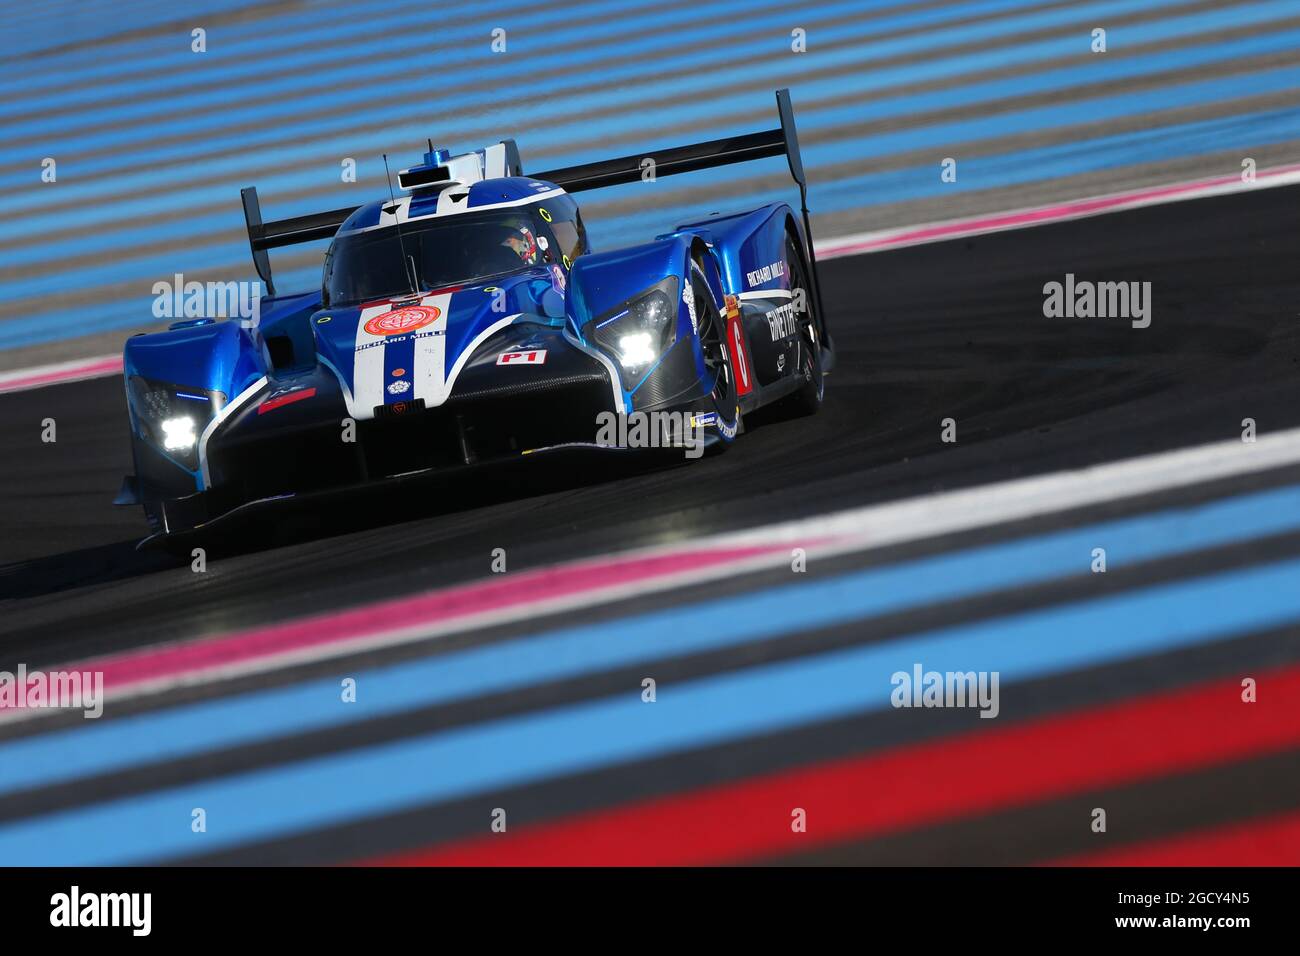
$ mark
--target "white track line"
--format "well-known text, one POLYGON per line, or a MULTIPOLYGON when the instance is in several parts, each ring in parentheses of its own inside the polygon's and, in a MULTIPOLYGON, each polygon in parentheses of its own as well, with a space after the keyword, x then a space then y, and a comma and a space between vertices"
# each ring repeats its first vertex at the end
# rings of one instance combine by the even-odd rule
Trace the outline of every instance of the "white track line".
POLYGON ((1223 176, 1129 190, 1032 207, 842 236, 814 243, 818 258, 826 259, 877 252, 908 246, 953 240, 965 237, 1026 228, 1152 206, 1291 185, 1300 184, 1300 163, 1257 171, 1254 181, 1244 182, 1240 175, 1223 176))
POLYGON ((122 371, 123 364, 121 355, 110 355, 55 363, 0 373, 0 394, 32 389, 118 374, 122 371))
POLYGON ((740 545, 828 539, 835 542, 817 550, 819 554, 868 550, 1002 524, 1283 467, 1300 463, 1300 428, 1259 437, 1253 444, 1234 439, 1087 467, 858 508, 710 538, 709 545, 740 545))
MULTIPOLYGON (((963 532, 1263 471, 1300 463, 1300 428, 1260 437, 1254 444, 1235 439, 1077 469, 895 501, 621 553, 586 558, 520 573, 584 574, 593 581, 590 589, 558 599, 539 598, 501 609, 485 608, 457 617, 407 621, 395 628, 375 623, 387 601, 270 625, 269 630, 310 621, 326 627, 336 616, 353 615, 370 622, 328 641, 286 651, 269 648, 258 656, 211 663, 105 688, 110 703, 184 687, 212 684, 234 678, 475 630, 481 627, 526 621, 541 623, 548 616, 788 565, 793 555, 780 546, 804 548, 809 562, 963 532), (769 553, 741 558, 687 572, 656 575, 608 588, 589 568, 632 558, 669 556, 741 545, 779 546, 769 553)), ((165 644, 115 657, 163 652, 179 644, 206 645, 215 652, 223 642, 239 641, 269 628, 252 628, 248 631, 165 644)), ((0 710, 0 723, 33 719, 56 710, 0 710)), ((97 670, 95 660, 63 664, 65 670, 97 670)), ((474 581, 440 590, 448 595, 483 584, 474 581)))

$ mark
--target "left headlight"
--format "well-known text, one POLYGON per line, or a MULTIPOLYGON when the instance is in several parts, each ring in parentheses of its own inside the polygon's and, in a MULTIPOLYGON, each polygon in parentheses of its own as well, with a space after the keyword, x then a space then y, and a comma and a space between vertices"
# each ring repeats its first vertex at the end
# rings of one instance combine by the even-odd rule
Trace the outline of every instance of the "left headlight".
POLYGON ((193 471, 197 466, 198 440, 208 422, 225 404, 225 396, 222 392, 173 385, 132 375, 130 385, 138 429, 142 438, 188 469, 193 471))
POLYGON ((677 277, 668 277, 627 302, 625 306, 608 316, 591 323, 590 334, 596 344, 618 361, 630 383, 634 383, 650 369, 675 341, 678 316, 677 277))

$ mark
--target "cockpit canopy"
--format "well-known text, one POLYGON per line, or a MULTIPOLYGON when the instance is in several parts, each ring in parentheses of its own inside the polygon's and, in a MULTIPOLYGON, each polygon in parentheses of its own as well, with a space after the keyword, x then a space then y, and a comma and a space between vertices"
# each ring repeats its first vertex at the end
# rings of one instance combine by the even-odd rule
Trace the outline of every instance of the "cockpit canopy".
POLYGON ((450 214, 418 216, 399 222, 340 231, 327 251, 323 273, 323 302, 326 307, 355 305, 410 293, 478 283, 526 269, 556 263, 568 271, 572 261, 587 250, 586 236, 576 204, 568 195, 556 194, 522 205, 506 205, 450 214))

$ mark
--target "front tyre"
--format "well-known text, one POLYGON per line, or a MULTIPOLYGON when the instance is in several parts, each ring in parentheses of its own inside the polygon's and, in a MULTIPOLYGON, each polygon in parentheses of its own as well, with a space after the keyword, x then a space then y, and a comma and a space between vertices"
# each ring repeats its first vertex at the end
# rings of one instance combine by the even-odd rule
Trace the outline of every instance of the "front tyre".
POLYGON ((693 260, 690 280, 697 322, 699 345, 704 368, 704 386, 707 391, 707 404, 711 405, 712 423, 706 427, 718 439, 710 444, 716 450, 721 450, 732 442, 740 430, 740 415, 735 374, 727 341, 726 328, 701 265, 693 260))

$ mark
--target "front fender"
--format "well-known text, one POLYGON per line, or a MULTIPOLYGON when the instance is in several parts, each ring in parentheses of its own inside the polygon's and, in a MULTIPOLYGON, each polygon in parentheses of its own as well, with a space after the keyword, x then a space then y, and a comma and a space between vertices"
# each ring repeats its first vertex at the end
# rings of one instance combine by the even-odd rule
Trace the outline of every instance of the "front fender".
POLYGON ((124 351, 124 373, 126 377, 139 376, 159 382, 220 392, 231 398, 265 373, 256 331, 244 327, 237 321, 218 321, 132 337, 127 340, 124 351))
MULTIPOLYGON (((593 253, 582 256, 574 262, 570 276, 566 307, 568 318, 580 335, 590 321, 618 307, 667 277, 677 276, 679 291, 689 268, 690 237, 675 236, 649 243, 603 253, 593 253)), ((678 310, 680 319, 684 310, 678 310)))

